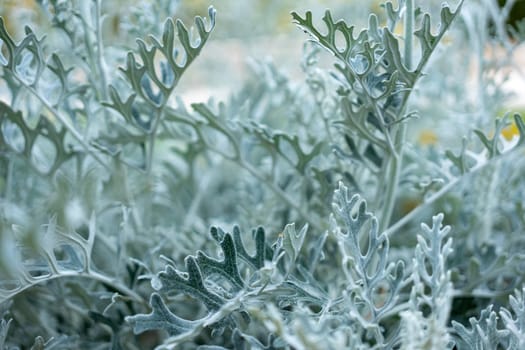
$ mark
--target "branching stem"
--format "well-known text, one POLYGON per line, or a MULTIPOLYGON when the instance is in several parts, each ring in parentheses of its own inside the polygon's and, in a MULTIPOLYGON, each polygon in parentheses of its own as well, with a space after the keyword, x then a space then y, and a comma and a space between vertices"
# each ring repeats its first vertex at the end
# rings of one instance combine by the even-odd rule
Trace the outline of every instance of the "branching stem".
MULTIPOLYGON (((400 122, 395 138, 395 153, 391 155, 389 162, 388 170, 384 179, 386 184, 386 193, 382 213, 380 220, 380 231, 384 231, 389 226, 395 202, 397 196, 400 174, 402 170, 403 150, 406 137, 407 127, 407 122, 400 122)), ((406 4, 404 32, 404 55, 405 65, 408 70, 412 70, 413 42, 414 18, 414 0, 407 0, 406 4)), ((405 111, 406 105, 404 104, 400 112, 401 116, 405 111)))

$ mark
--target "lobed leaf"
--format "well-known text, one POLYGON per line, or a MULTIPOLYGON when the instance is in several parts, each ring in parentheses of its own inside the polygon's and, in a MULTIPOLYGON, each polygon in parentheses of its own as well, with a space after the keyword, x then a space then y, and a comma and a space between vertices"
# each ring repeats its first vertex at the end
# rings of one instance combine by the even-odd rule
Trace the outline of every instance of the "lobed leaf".
POLYGON ((153 293, 150 298, 150 303, 152 310, 151 314, 143 315, 126 316, 126 321, 133 325, 133 330, 135 334, 139 334, 149 330, 163 329, 171 335, 179 335, 192 332, 196 326, 201 321, 188 321, 174 315, 166 306, 158 293, 153 293))
POLYGON ((347 278, 346 294, 348 299, 348 307, 352 310, 349 317, 361 325, 362 331, 371 332, 376 341, 382 343, 384 339, 380 328, 376 326, 398 302, 399 292, 404 283, 404 263, 400 260, 394 263, 388 263, 389 241, 385 233, 379 233, 377 220, 366 208, 366 202, 356 194, 351 196, 347 187, 340 183, 338 188, 334 193, 334 211, 344 222, 343 231, 334 221, 332 231, 336 234, 342 257, 341 264, 347 278))
POLYGON ((510 310, 504 307, 500 308, 499 314, 506 328, 509 332, 509 338, 508 349, 522 349, 525 345, 525 287, 520 290, 516 290, 514 294, 509 297, 510 310))
MULTIPOLYGON (((137 39, 138 53, 141 63, 137 61, 136 54, 129 51, 127 55, 126 66, 119 69, 124 73, 134 92, 123 102, 114 86, 110 86, 110 94, 111 102, 105 104, 118 112, 127 120, 131 120, 133 109, 138 113, 142 113, 141 103, 145 103, 151 108, 155 109, 164 108, 171 94, 185 71, 198 55, 207 41, 215 25, 215 10, 210 6, 209 11, 209 20, 208 27, 202 17, 196 17, 195 22, 198 32, 198 38, 191 38, 185 26, 179 19, 176 24, 178 39, 183 49, 183 59, 178 58, 179 50, 175 48, 175 25, 172 19, 168 18, 164 25, 164 31, 160 40, 152 36, 151 40, 153 44, 149 47, 143 39, 137 39), (140 101, 136 100, 136 96, 141 97, 140 101)), ((147 134, 151 131, 151 123, 141 126, 147 134)), ((135 120, 140 119, 135 116, 135 120)))
POLYGON ((443 213, 432 217, 432 227, 422 224, 421 229, 413 260, 413 266, 414 270, 412 274, 413 284, 410 300, 411 306, 409 310, 403 312, 402 319, 403 332, 401 341, 403 349, 414 349, 425 346, 431 349, 443 349, 449 345, 450 337, 447 326, 453 299, 453 287, 451 281, 450 272, 446 267, 446 260, 452 252, 452 238, 445 239, 450 230, 449 226, 442 227, 443 213))
POLYGON ((66 129, 58 130, 48 119, 43 116, 40 117, 36 126, 31 128, 25 120, 21 111, 16 112, 4 102, 0 101, 0 127, 8 132, 0 132, 0 142, 8 147, 11 152, 22 155, 31 166, 36 170, 46 175, 54 174, 64 163, 77 154, 74 150, 65 143, 66 133, 66 129), (46 164, 44 169, 35 165, 32 159, 32 154, 37 151, 35 143, 39 136, 49 141, 53 146, 55 154, 51 164, 46 164), (15 131, 19 131, 22 134, 18 137, 15 131))
POLYGON ((203 303, 207 309, 211 311, 219 309, 221 305, 225 303, 225 299, 206 288, 201 271, 196 258, 192 256, 188 256, 185 261, 187 271, 186 276, 181 272, 168 265, 165 270, 159 273, 156 278, 160 283, 160 288, 155 288, 163 293, 172 294, 179 292, 194 297, 203 303))
POLYGON ((509 330, 500 330, 497 326, 497 316, 496 312, 492 310, 493 305, 489 305, 488 307, 482 310, 479 319, 473 317, 469 319, 470 325, 470 329, 461 324, 453 320, 452 325, 457 334, 456 341, 456 345, 459 350, 474 349, 478 350, 487 349, 496 349, 501 345, 505 344, 506 340, 509 335, 509 330))

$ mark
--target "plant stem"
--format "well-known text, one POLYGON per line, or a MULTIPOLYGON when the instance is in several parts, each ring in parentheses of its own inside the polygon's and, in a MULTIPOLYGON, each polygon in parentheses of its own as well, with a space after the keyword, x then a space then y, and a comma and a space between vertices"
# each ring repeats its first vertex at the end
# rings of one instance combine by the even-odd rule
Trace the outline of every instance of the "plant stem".
MULTIPOLYGON (((397 194, 400 175, 402 168, 403 151, 407 130, 407 122, 401 122, 396 134, 394 147, 397 151, 391 156, 386 178, 386 195, 380 222, 380 232, 385 230, 389 226, 397 194)), ((414 16, 414 0, 407 0, 406 5, 404 31, 404 62, 407 69, 411 71, 412 67, 414 16)), ((400 115, 404 114, 405 108, 401 108, 400 115)))
MULTIPOLYGON (((423 210, 441 198, 452 190, 459 183, 468 179, 474 176, 488 166, 494 163, 487 161, 480 165, 475 167, 459 177, 455 178, 440 189, 431 196, 420 205, 400 219, 391 226, 387 228, 385 232, 388 236, 392 235, 411 221, 419 215, 420 215, 423 210)), ((523 150, 523 146, 518 146, 494 159, 501 161, 506 160, 508 161, 507 157, 512 157, 519 150, 523 150)))
POLYGON ((56 274, 53 274, 36 278, 32 277, 31 280, 25 280, 23 285, 13 290, 6 291, 0 289, 0 303, 13 298, 20 293, 38 284, 47 282, 54 279, 65 278, 88 278, 112 287, 122 295, 130 298, 137 303, 144 305, 148 305, 148 302, 139 294, 115 279, 109 277, 94 271, 71 271, 60 271, 56 274))
POLYGON ((404 43, 405 41, 404 50, 404 62, 407 69, 412 69, 412 56, 413 40, 414 18, 414 0, 407 0, 406 5, 405 21, 404 32, 404 43))
MULTIPOLYGON (((108 95, 107 72, 106 65, 103 52, 104 48, 102 37, 102 33, 101 22, 100 20, 102 16, 101 11, 101 0, 95 0, 95 31, 96 35, 97 55, 97 62, 100 81, 100 88, 104 99, 108 101, 108 95)), ((107 116, 107 109, 104 109, 104 112, 107 116)))
POLYGON ((202 202, 206 197, 212 179, 212 175, 218 167, 218 164, 214 164, 212 168, 208 172, 203 175, 203 177, 200 181, 198 190, 196 194, 194 195, 186 213, 183 221, 182 228, 183 231, 190 230, 192 223, 198 215, 198 209, 202 202))
POLYGON ((163 105, 156 109, 155 114, 153 125, 148 137, 148 143, 146 146, 147 150, 146 163, 146 175, 150 176, 153 168, 153 163, 155 144, 158 129, 160 124, 161 124, 165 102, 163 105))
MULTIPOLYGON (((100 100, 109 100, 107 71, 107 67, 104 55, 104 48, 102 36, 102 25, 101 20, 102 16, 101 9, 101 4, 102 0, 95 0, 94 3, 95 9, 94 24, 96 51, 96 61, 98 74, 99 78, 100 88, 99 96, 100 100)), ((135 204, 135 201, 131 193, 127 174, 127 170, 123 168, 124 175, 123 178, 126 200, 127 204, 131 211, 134 229, 138 232, 142 229, 142 221, 135 204)), ((107 108, 103 108, 104 120, 108 128, 109 113, 107 108)), ((85 43, 89 46, 91 44, 85 43)))

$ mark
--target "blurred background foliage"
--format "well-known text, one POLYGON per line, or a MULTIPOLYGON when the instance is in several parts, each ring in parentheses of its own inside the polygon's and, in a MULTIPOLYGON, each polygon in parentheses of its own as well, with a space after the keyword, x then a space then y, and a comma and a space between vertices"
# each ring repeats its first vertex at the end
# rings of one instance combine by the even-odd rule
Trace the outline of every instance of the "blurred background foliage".
MULTIPOLYGON (((296 1, 178 0, 117 0, 101 2, 104 15, 103 39, 107 44, 109 67, 123 66, 125 51, 136 49, 136 38, 147 38, 148 33, 160 37, 165 17, 179 18, 189 26, 195 16, 206 14, 207 7, 214 6, 217 10, 217 24, 211 37, 202 53, 182 79, 175 92, 187 104, 209 100, 222 101, 242 98, 243 89, 275 74, 299 89, 304 88, 306 80, 310 79, 301 64, 306 52, 304 44, 308 37, 292 23, 290 12, 312 10, 314 21, 320 23, 325 10, 329 8, 335 19, 342 19, 359 29, 367 27, 368 13, 376 13, 383 24, 386 20, 380 0, 312 0, 296 1), (269 67, 267 74, 262 67, 269 67)), ((524 15, 525 0, 513 0, 507 14, 500 11, 508 1, 498 0, 500 8, 494 7, 487 11, 487 6, 496 6, 491 0, 466 0, 461 16, 435 54, 411 101, 411 110, 418 111, 417 119, 410 122, 409 139, 417 148, 413 154, 418 154, 421 148, 432 157, 443 149, 460 149, 463 135, 472 140, 473 134, 468 131, 477 128, 489 134, 493 128, 495 117, 514 112, 523 113, 525 108, 523 88, 524 82, 525 51, 520 43, 525 32, 524 15), (493 23, 500 23, 503 16, 508 26, 506 35, 493 23), (455 127, 450 129, 451 116, 455 127), (519 45, 508 45, 511 41, 519 45)), ((22 38, 24 29, 22 23, 31 23, 37 33, 50 32, 52 14, 49 9, 60 7, 67 9, 89 2, 82 0, 1 0, 0 13, 6 20, 8 30, 16 38, 22 38)), ((421 198, 406 191, 407 197, 396 214, 402 216, 419 205, 421 198)), ((69 50, 71 44, 54 34, 46 39, 46 45, 58 50, 69 50)), ((417 5, 437 17, 443 0, 418 1, 417 5)), ((328 52, 320 51, 316 67, 332 71, 334 60, 328 52)), ((518 134, 516 125, 511 124, 504 130, 507 140, 518 134)), ((454 8, 459 1, 453 0, 449 4, 454 8)), ((403 28, 397 27, 394 32, 401 34, 403 28)))

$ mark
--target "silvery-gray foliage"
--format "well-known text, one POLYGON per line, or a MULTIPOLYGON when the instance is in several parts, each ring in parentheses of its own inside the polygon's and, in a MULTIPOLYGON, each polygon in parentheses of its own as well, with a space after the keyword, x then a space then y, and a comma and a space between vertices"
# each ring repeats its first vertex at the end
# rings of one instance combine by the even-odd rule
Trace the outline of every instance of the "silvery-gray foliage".
POLYGON ((442 349, 449 348, 451 339, 447 329, 447 325, 453 296, 453 287, 450 276, 450 272, 447 268, 447 259, 452 252, 452 238, 444 239, 450 231, 450 226, 442 227, 443 215, 433 216, 433 223, 431 228, 424 224, 420 225, 422 234, 417 236, 418 242, 413 260, 413 272, 411 276, 413 283, 410 298, 410 308, 401 313, 402 321, 402 349, 418 349, 422 348, 435 349, 442 349))
MULTIPOLYGON (((476 123, 473 133, 451 149, 426 149, 408 141, 409 126, 417 116, 418 99, 425 95, 426 75, 444 58, 439 49, 458 21, 472 37, 482 9, 466 2, 432 11, 420 9, 413 0, 385 3, 383 16, 372 14, 363 30, 334 19, 328 10, 319 24, 312 13, 292 13, 292 21, 310 36, 301 65, 306 80, 298 84, 270 61, 252 60, 253 77, 226 101, 186 104, 177 95, 178 84, 210 40, 220 16, 210 7, 206 18, 196 17, 192 29, 170 18, 161 21, 161 13, 173 10, 174 2, 163 1, 131 7, 120 14, 127 36, 115 45, 105 38, 103 0, 73 1, 38 1, 47 33, 26 26, 21 39, 10 34, 4 18, 0 22, 0 349, 142 349, 147 348, 170 349, 522 349, 525 345, 524 263, 522 231, 525 225, 521 174, 525 124, 517 112, 495 120, 491 133, 476 123), (403 190, 421 196, 413 211, 403 211, 403 190), (334 71, 321 68, 321 47, 336 59, 334 71), (129 45, 129 35, 139 35, 134 46, 129 45)), ((509 49, 513 46, 498 20, 505 21, 504 10, 493 15, 498 30, 496 39, 509 49)), ((476 40, 489 40, 482 32, 476 40)))

